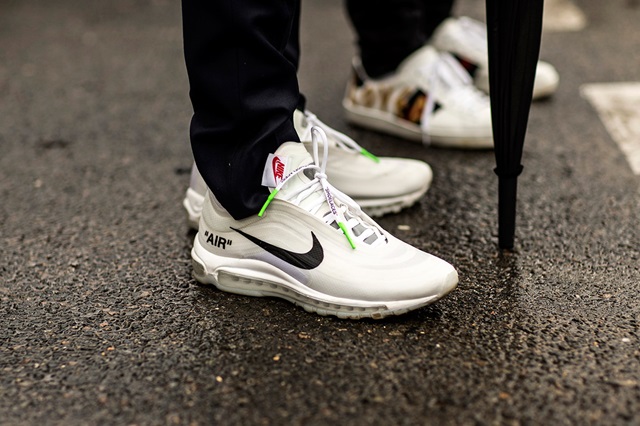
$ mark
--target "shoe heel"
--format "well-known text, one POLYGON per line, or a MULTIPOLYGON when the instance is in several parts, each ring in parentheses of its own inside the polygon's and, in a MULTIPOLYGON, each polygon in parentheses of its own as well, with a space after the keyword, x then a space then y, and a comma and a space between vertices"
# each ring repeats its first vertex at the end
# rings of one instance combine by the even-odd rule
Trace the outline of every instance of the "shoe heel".
POLYGON ((212 278, 207 273, 206 267, 203 262, 192 252, 192 275, 194 279, 201 283, 206 284, 212 284, 212 278))
POLYGON ((192 229, 197 231, 199 226, 199 220, 201 215, 204 202, 204 196, 199 194, 194 190, 189 187, 185 194, 185 197, 183 201, 183 206, 185 210, 186 214, 186 221, 188 226, 192 229))

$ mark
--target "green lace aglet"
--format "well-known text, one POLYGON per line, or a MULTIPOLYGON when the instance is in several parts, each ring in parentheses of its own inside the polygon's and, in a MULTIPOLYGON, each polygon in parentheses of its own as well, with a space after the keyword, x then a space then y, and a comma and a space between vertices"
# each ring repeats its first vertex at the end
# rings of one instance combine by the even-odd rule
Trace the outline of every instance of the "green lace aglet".
POLYGON ((258 214, 259 217, 262 217, 266 209, 278 192, 277 188, 276 190, 275 188, 274 190, 268 197, 266 201, 262 207, 258 214))
POLYGON ((342 222, 338 222, 338 225, 343 232, 349 243, 352 248, 352 249, 356 249, 356 247, 347 230, 346 226, 342 222))
POLYGON ((376 156, 365 149, 363 148, 362 147, 360 153, 365 156, 373 160, 374 162, 379 163, 380 161, 380 159, 376 156))

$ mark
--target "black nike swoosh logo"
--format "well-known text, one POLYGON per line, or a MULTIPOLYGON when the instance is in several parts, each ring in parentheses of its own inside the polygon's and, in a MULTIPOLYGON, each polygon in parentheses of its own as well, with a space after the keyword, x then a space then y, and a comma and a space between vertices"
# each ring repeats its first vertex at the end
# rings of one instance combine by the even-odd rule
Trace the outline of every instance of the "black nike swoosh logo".
POLYGON ((231 227, 231 229, 237 232, 252 242, 278 258, 292 265, 301 269, 310 270, 319 266, 322 262, 324 258, 324 253, 323 248, 319 241, 313 232, 311 232, 312 240, 312 247, 307 253, 296 253, 273 245, 259 239, 240 230, 231 227))

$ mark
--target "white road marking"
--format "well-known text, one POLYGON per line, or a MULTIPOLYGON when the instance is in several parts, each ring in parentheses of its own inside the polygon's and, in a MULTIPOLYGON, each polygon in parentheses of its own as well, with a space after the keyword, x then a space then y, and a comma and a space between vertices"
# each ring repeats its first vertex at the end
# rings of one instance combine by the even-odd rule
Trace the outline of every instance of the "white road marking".
POLYGON ((544 31, 554 32, 571 31, 580 31, 586 26, 587 22, 586 15, 570 0, 545 0, 544 9, 544 18, 543 25, 544 31))
POLYGON ((623 82, 615 83, 586 84, 581 87, 581 93, 596 109, 609 133, 626 156, 634 174, 640 175, 640 82, 623 82))

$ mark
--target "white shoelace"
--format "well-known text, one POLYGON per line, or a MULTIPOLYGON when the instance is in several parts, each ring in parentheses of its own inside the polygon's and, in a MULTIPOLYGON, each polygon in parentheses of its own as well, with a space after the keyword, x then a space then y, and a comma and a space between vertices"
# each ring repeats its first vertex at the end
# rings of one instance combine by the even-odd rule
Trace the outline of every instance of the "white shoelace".
POLYGON ((426 86, 429 88, 426 104, 422 111, 421 120, 421 128, 423 136, 423 142, 426 146, 430 144, 429 128, 430 126, 430 119, 435 109, 436 98, 442 98, 444 93, 449 93, 458 98, 459 105, 466 105, 467 110, 472 110, 488 104, 488 97, 476 89, 470 76, 453 56, 447 53, 441 53, 439 60, 426 66, 420 70, 421 74, 427 82, 426 86))
POLYGON ((313 139, 313 128, 316 127, 322 129, 326 135, 325 141, 329 139, 336 142, 336 145, 345 150, 359 153, 371 159, 376 162, 380 162, 379 158, 374 155, 358 144, 353 139, 346 135, 333 129, 317 118, 317 116, 307 111, 303 112, 307 124, 306 129, 303 135, 300 135, 301 140, 305 141, 313 139))
POLYGON ((386 239, 379 228, 361 219, 362 211, 356 202, 329 184, 326 173, 326 166, 328 159, 328 152, 329 148, 325 131, 319 127, 313 126, 310 131, 313 148, 313 163, 298 167, 285 176, 273 190, 259 213, 261 217, 270 203, 289 180, 298 174, 307 170, 315 172, 309 182, 290 192, 280 199, 299 206, 303 200, 307 200, 311 197, 315 198, 312 203, 305 203, 304 208, 312 214, 318 216, 320 209, 326 203, 329 207, 329 211, 322 216, 324 220, 329 226, 336 227, 342 231, 352 248, 356 249, 356 242, 368 244, 374 246, 384 243, 386 239), (318 146, 319 142, 323 144, 323 158, 320 162, 318 146))

